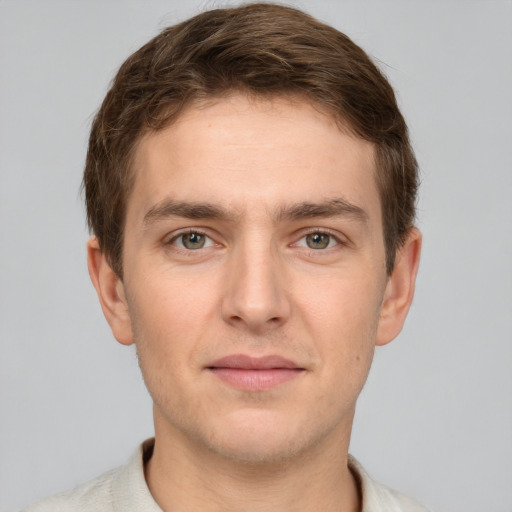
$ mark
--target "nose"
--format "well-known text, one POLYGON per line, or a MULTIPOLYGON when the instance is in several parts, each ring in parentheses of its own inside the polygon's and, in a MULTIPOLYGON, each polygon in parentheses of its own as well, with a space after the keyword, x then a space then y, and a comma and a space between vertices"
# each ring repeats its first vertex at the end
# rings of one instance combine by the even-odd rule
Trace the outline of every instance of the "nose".
POLYGON ((234 326, 255 334, 264 334, 283 325, 290 316, 291 308, 284 270, 278 256, 269 247, 263 248, 256 248, 242 247, 233 254, 230 263, 221 308, 224 321, 234 326))

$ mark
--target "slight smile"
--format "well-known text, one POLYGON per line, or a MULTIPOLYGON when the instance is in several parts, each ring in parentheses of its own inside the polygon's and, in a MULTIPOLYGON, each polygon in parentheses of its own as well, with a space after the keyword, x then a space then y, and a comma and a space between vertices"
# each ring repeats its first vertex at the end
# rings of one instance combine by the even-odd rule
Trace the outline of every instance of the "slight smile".
POLYGON ((294 362, 277 355, 273 355, 261 357, 255 357, 239 354, 225 357, 216 361, 207 367, 207 370, 229 385, 245 391, 262 391, 270 389, 297 377, 305 372, 305 368, 301 367, 294 362))

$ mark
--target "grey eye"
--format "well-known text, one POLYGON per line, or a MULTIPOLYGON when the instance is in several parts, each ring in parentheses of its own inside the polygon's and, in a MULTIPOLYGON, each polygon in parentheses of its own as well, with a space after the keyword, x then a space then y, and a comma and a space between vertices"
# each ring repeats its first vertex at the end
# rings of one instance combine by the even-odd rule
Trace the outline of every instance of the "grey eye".
POLYGON ((322 233, 313 233, 306 235, 306 242, 307 246, 311 249, 324 249, 329 247, 331 239, 330 235, 322 233))
POLYGON ((181 235, 181 239, 183 247, 187 249, 194 250, 200 249, 204 247, 206 242, 206 236, 200 233, 191 232, 181 235))

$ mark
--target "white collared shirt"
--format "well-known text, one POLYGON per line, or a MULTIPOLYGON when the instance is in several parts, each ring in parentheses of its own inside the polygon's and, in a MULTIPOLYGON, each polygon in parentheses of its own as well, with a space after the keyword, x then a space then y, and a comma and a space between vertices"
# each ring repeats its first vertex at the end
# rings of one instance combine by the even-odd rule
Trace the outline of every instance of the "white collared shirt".
MULTIPOLYGON (((43 500, 27 508, 22 512, 163 512, 154 500, 145 481, 144 472, 144 461, 152 451, 154 440, 150 439, 140 445, 134 455, 126 465, 108 472, 93 480, 74 489, 43 500)), ((362 512, 428 512, 428 510, 410 498, 386 487, 372 480, 361 466, 353 457, 349 455, 349 467, 359 484, 362 497, 362 512)))

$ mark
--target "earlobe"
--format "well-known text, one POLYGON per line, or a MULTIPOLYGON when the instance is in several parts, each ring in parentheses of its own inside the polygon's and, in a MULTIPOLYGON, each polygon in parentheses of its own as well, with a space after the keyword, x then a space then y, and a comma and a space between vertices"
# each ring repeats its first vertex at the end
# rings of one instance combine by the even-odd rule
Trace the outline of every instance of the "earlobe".
POLYGON ((134 341, 127 301, 126 300, 123 282, 121 280, 112 269, 100 248, 97 238, 93 236, 89 240, 87 244, 88 262, 89 275, 98 295, 99 301, 106 319, 110 326, 113 334, 117 341, 125 345, 130 345, 134 341))
POLYGON ((380 314, 376 345, 385 345, 394 339, 401 331, 413 299, 416 279, 420 257, 422 237, 418 229, 412 227, 404 244, 397 252, 393 271, 387 282, 380 314))

